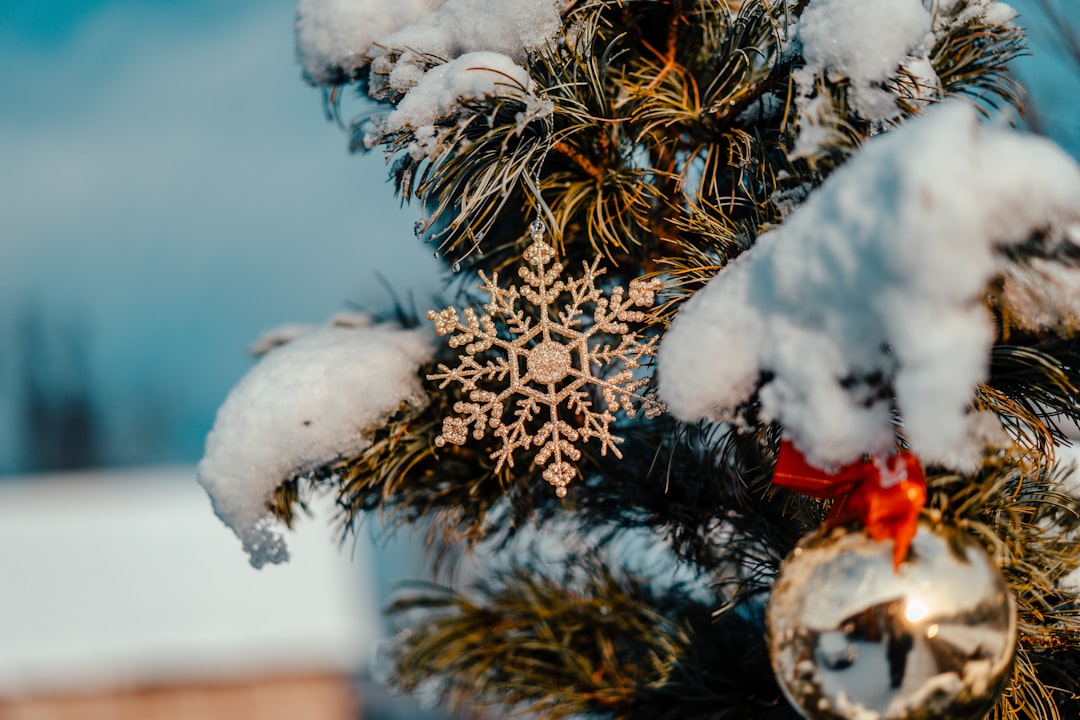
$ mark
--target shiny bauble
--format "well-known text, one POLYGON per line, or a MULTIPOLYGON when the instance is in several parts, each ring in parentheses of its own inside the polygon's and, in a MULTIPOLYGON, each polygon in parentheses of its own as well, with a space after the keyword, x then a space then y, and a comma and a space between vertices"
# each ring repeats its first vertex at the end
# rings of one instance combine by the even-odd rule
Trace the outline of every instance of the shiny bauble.
POLYGON ((804 716, 813 720, 981 720, 994 706, 1011 672, 1018 624, 1013 599, 997 567, 979 545, 955 532, 922 522, 904 562, 894 570, 891 541, 875 542, 858 526, 820 531, 804 540, 783 563, 766 611, 770 659, 785 695, 804 716))

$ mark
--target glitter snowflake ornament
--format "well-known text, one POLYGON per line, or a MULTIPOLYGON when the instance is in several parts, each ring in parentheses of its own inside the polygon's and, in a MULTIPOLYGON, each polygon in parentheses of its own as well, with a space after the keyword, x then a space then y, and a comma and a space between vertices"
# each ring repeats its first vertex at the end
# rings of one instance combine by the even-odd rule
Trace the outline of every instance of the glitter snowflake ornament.
POLYGON ((544 242, 545 224, 537 219, 530 228, 532 242, 523 255, 527 265, 518 270, 524 285, 500 288, 495 272, 490 278, 481 271, 479 289, 491 297, 484 307, 488 314, 480 316, 470 307, 460 313, 453 307, 426 313, 440 336, 449 336, 450 347, 465 347, 455 369, 443 364, 427 379, 441 381, 440 390, 458 382, 470 400, 455 403, 455 416, 445 417, 441 434, 434 439, 437 446, 465 444, 470 432, 479 441, 489 430, 503 442, 491 455, 498 471, 504 464, 513 468, 515 452, 537 446, 534 463, 545 468, 541 474, 560 497, 566 497, 568 484, 578 475, 574 462, 581 458, 579 446, 595 438, 600 444, 600 453, 623 457, 617 446, 624 440, 612 434, 610 427, 620 409, 633 418, 640 409, 650 418, 663 410, 653 395, 643 393, 649 379, 635 376, 635 370, 655 352, 656 337, 639 338, 627 325, 648 319, 640 309, 652 306, 659 280, 632 280, 627 291, 616 285, 606 297, 596 283, 603 273, 598 260, 584 264, 581 277, 562 279, 563 265, 556 261, 554 247, 544 242), (536 310, 528 314, 522 300, 536 310), (598 392, 602 407, 593 406, 598 392), (503 417, 512 406, 512 419, 503 417), (593 308, 588 323, 585 309, 593 308))

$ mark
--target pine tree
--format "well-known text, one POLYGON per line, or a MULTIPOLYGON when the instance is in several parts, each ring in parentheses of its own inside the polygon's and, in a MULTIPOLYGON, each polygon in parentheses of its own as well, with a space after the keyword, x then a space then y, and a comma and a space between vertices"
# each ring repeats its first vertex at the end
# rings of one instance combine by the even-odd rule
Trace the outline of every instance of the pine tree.
POLYGON ((782 560, 847 497, 817 499, 771 483, 782 442, 827 476, 864 459, 910 451, 926 470, 925 518, 976 540, 999 567, 1015 600, 1019 623, 1015 660, 993 718, 1070 718, 1080 716, 1080 624, 1075 573, 1080 564, 1080 497, 1054 457, 1079 419, 1080 169, 1049 144, 1002 127, 1022 99, 1006 68, 1025 48, 1010 8, 991 0, 410 0, 301 0, 297 22, 300 60, 357 149, 383 149, 399 196, 417 208, 416 236, 446 263, 449 305, 389 318, 345 318, 308 334, 286 333, 263 340, 266 356, 223 405, 199 472, 220 516, 237 531, 256 564, 287 557, 272 522, 288 525, 316 492, 335 496, 346 535, 369 518, 387 530, 422 527, 444 578, 463 555, 479 555, 485 574, 471 583, 417 586, 389 609, 405 628, 394 645, 392 681, 403 690, 433 693, 462 714, 485 707, 496 717, 699 718, 797 718, 771 671, 764 611, 782 560), (354 120, 345 109, 354 90, 371 104, 354 120))

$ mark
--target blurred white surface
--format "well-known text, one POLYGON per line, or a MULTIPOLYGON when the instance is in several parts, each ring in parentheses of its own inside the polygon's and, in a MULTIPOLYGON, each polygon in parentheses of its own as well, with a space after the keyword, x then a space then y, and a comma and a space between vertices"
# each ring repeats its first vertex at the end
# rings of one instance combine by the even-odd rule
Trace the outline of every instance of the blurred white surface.
POLYGON ((361 545, 340 550, 325 512, 301 520, 289 539, 293 557, 288 565, 252 570, 237 538, 213 516, 208 498, 195 481, 193 468, 181 468, 34 477, 0 482, 0 695, 169 681, 216 679, 301 670, 359 671, 372 654, 380 629, 371 583, 370 553, 361 545))

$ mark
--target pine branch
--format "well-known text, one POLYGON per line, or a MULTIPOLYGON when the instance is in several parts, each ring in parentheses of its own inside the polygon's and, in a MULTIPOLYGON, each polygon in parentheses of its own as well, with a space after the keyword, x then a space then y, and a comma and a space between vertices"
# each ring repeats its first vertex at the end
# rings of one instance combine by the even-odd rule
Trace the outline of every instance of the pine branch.
MULTIPOLYGON (((624 458, 615 464, 586 450, 567 502, 558 501, 534 464, 535 447, 515 453, 515 466, 496 469, 494 437, 435 449, 432 440, 456 403, 468 401, 461 388, 428 386, 429 406, 401 412, 371 435, 368 449, 279 487, 271 510, 287 524, 320 489, 336 494, 345 535, 375 514, 391 529, 419 523, 442 560, 464 547, 509 551, 524 527, 549 528, 571 515, 576 522, 560 536, 573 545, 566 574, 554 573, 537 560, 520 559, 468 594, 432 587, 392 606, 398 619, 418 613, 426 620, 403 635, 394 658, 401 688, 433 690, 459 709, 475 704, 551 718, 795 718, 772 679, 763 642, 761 606, 781 561, 807 529, 819 525, 829 505, 770 488, 778 434, 747 411, 749 433, 718 426, 684 426, 669 418, 619 420, 624 458), (715 582, 707 592, 611 570, 605 552, 636 536, 667 550, 672 566, 715 582)), ((829 140, 808 158, 791 159, 798 133, 792 75, 802 61, 782 48, 806 3, 704 0, 591 0, 566 7, 563 36, 528 60, 533 89, 517 87, 506 96, 466 100, 435 123, 438 144, 427 156, 410 152, 418 133, 409 126, 377 137, 392 162, 395 185, 404 200, 421 202, 426 216, 419 231, 451 264, 464 261, 489 273, 520 264, 529 220, 543 212, 561 260, 568 267, 606 257, 614 283, 651 271, 669 282, 665 302, 653 315, 657 334, 684 300, 751 245, 881 128, 852 111, 847 81, 820 77, 816 83, 829 140), (537 102, 550 103, 550 113, 536 112, 537 102)), ((929 511, 978 538, 997 560, 1018 600, 1022 632, 1014 679, 993 717, 1008 719, 1080 716, 1080 700, 1073 696, 1080 658, 1077 594, 1062 581, 1080 566, 1080 504, 1048 469, 1054 444, 1063 441, 1062 424, 1079 419, 1080 349, 1063 337, 1035 337, 1011 326, 1001 304, 994 307, 1003 332, 975 408, 997 413, 1017 444, 968 478, 931 470, 929 511)), ((958 19, 970 3, 958 2, 945 14, 933 3, 938 41, 929 58, 942 87, 924 88, 914 73, 900 71, 892 86, 903 120, 925 109, 929 96, 967 95, 988 106, 1020 101, 1005 65, 1024 51, 1020 31, 958 19)), ((388 107, 400 102, 405 91, 376 78, 388 107)), ((375 126, 359 121, 352 126, 355 147, 375 126)), ((334 88, 326 100, 340 118, 340 93, 334 88)), ((350 78, 369 89, 372 77, 350 78)))
POLYGON ((1015 441, 1035 452, 1047 462, 1053 462, 1055 445, 1067 442, 1062 425, 1080 425, 1080 407, 1076 402, 1080 379, 1080 348, 1075 341, 1052 335, 1042 338, 1013 333, 1010 344, 999 344, 992 348, 990 362, 990 379, 977 391, 976 408, 995 412, 1015 441))
POLYGON ((457 711, 467 704, 498 707, 517 716, 534 713, 553 719, 580 716, 603 718, 795 718, 795 714, 780 700, 763 647, 760 624, 733 612, 714 619, 708 606, 679 586, 656 592, 641 578, 613 575, 605 563, 594 559, 561 576, 546 573, 531 565, 516 565, 475 588, 473 596, 433 589, 395 603, 390 612, 400 616, 420 610, 424 620, 404 633, 393 655, 401 688, 410 691, 422 688, 437 692, 457 711))
POLYGON ((564 141, 560 140, 553 143, 551 149, 557 153, 565 156, 575 164, 591 178, 597 182, 603 182, 606 174, 604 168, 595 164, 582 153, 578 150, 564 141))
POLYGON ((1009 63, 1027 53, 1023 31, 1018 28, 1009 28, 977 21, 958 22, 958 18, 967 9, 968 3, 957 3, 946 15, 935 18, 936 23, 946 25, 949 30, 931 50, 930 57, 931 63, 942 85, 943 95, 962 95, 994 108, 1000 107, 1002 103, 1020 109, 1022 105, 1023 91, 1009 73, 1009 63))
POLYGON ((725 602, 761 594, 769 586, 779 564, 802 535, 823 520, 821 505, 774 490, 769 483, 778 439, 777 428, 765 428, 762 432, 742 435, 722 425, 681 426, 663 417, 648 431, 640 427, 627 438, 626 455, 619 466, 608 471, 598 462, 585 491, 573 496, 573 509, 583 537, 576 542, 599 548, 644 530, 662 537, 676 557, 703 572, 736 574, 723 579, 725 602))
POLYGON ((989 460, 977 476, 935 475, 929 477, 929 512, 979 539, 1000 567, 1017 601, 1021 637, 1013 679, 993 716, 1008 720, 1075 717, 1080 710, 1080 699, 1069 688, 1074 685, 1076 667, 1080 666, 1080 607, 1075 589, 1064 588, 1061 581, 1080 566, 1080 499, 1067 494, 1060 480, 1023 450, 1008 456, 989 460))

